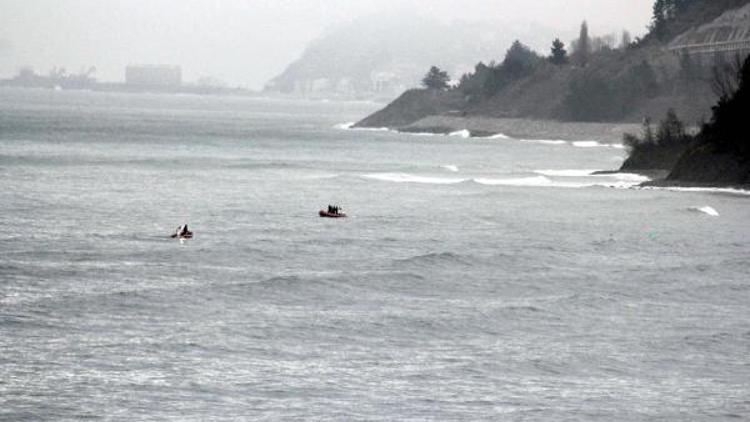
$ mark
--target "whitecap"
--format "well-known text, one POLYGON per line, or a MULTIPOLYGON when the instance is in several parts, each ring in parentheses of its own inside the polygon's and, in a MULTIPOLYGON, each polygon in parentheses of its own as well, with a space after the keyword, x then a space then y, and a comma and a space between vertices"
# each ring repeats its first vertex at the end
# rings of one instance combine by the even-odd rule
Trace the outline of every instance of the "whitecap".
POLYGON ((456 165, 450 164, 448 165, 441 165, 440 168, 444 169, 451 172, 458 172, 459 170, 459 169, 456 165))
POLYGON ((337 174, 309 174, 307 175, 302 175, 297 178, 300 180, 318 180, 331 179, 339 177, 339 175, 337 174))
POLYGON ((412 136, 427 137, 431 137, 438 136, 438 134, 429 132, 415 132, 403 131, 399 131, 399 133, 400 133, 412 136))
POLYGON ((595 175, 598 177, 612 177, 619 180, 629 182, 638 183, 642 183, 647 182, 653 180, 646 176, 638 174, 632 173, 612 173, 614 174, 595 175))
POLYGON ((510 139, 512 138, 502 133, 500 133, 487 137, 487 139, 510 139))
POLYGON ((355 122, 348 122, 344 123, 337 124, 333 127, 336 129, 345 130, 353 129, 352 128, 355 124, 355 122))
POLYGON ((594 170, 582 169, 571 169, 569 170, 538 170, 534 171, 534 173, 546 176, 559 177, 584 177, 589 176, 593 173, 600 170, 592 169, 594 170))
POLYGON ((568 143, 567 141, 563 140, 556 140, 534 139, 522 139, 519 141, 529 143, 535 143, 549 145, 564 145, 568 143))
POLYGON ((746 196, 750 196, 750 190, 746 190, 734 188, 725 188, 703 187, 683 187, 669 186, 665 187, 655 186, 648 186, 641 189, 648 190, 664 190, 676 192, 688 192, 711 193, 718 193, 735 195, 746 196))
POLYGON ((537 176, 535 177, 516 178, 504 179, 500 179, 478 178, 472 180, 475 182, 483 185, 498 186, 549 186, 552 184, 552 180, 544 176, 537 176))
POLYGON ((449 134, 449 136, 457 137, 461 137, 462 138, 467 139, 471 137, 471 134, 469 130, 465 129, 457 131, 456 131, 449 134))
POLYGON ((493 179, 481 178, 473 179, 473 181, 479 184, 493 186, 507 186, 530 187, 576 188, 584 188, 599 187, 621 189, 630 189, 638 184, 624 181, 602 182, 590 183, 592 182, 566 182, 554 180, 544 176, 506 179, 493 179))
POLYGON ((388 132, 392 131, 390 128, 386 127, 355 127, 352 125, 348 127, 344 127, 342 126, 347 124, 342 124, 342 125, 341 129, 357 131, 379 132, 388 132))
POLYGON ((432 184, 445 185, 462 183, 468 179, 421 176, 403 173, 376 173, 364 175, 362 177, 369 179, 392 182, 399 183, 413 183, 432 184))
POLYGON ((703 213, 710 216, 715 217, 719 217, 719 214, 717 210, 712 207, 708 206, 697 206, 693 207, 690 207, 689 210, 692 211, 703 213))
POLYGON ((576 141, 572 143, 574 147, 587 148, 600 147, 605 146, 597 141, 576 141))

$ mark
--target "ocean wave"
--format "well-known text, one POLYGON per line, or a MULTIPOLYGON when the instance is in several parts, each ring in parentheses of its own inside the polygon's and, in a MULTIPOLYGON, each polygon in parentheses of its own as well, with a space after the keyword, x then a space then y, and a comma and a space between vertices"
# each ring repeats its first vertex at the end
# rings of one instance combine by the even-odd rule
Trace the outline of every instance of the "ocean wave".
POLYGON ((486 137, 488 139, 510 139, 512 138, 502 133, 500 133, 486 137))
POLYGON ((449 134, 449 136, 454 137, 460 137, 466 139, 467 139, 471 137, 471 133, 468 129, 464 129, 462 130, 456 131, 449 134))
POLYGON ((472 180, 475 182, 482 185, 495 186, 532 186, 536 187, 543 186, 551 186, 554 182, 550 179, 544 176, 536 176, 534 177, 513 178, 503 179, 477 178, 472 180))
POLYGON ((559 177, 584 177, 591 176, 595 172, 600 170, 580 169, 569 169, 567 170, 535 170, 534 173, 539 174, 544 176, 559 177))
POLYGON ((320 180, 331 179, 339 177, 339 175, 337 174, 312 174, 308 175, 301 175, 295 178, 298 180, 320 180))
POLYGON ((616 173, 594 174, 596 172, 601 170, 583 169, 564 169, 562 170, 535 170, 534 173, 551 177, 578 177, 607 178, 612 178, 624 182, 631 182, 635 184, 651 181, 652 179, 643 175, 632 173, 616 173))
POLYGON ((440 185, 458 184, 466 181, 469 179, 420 176, 403 173, 376 173, 364 175, 362 177, 375 180, 402 183, 442 184, 440 185))
POLYGON ((572 144, 574 147, 585 148, 608 148, 621 149, 625 149, 625 146, 622 144, 618 144, 602 143, 598 141, 573 141, 572 144))
POLYGON ((607 146, 602 144, 597 141, 574 141, 572 144, 573 146, 583 148, 587 148, 600 147, 607 146))
POLYGON ((440 168, 444 169, 451 172, 458 172, 459 170, 459 169, 456 165, 450 164, 446 165, 441 165, 440 168))
POLYGON ((342 123, 334 125, 334 129, 345 130, 359 131, 378 132, 391 132, 392 130, 387 127, 355 127, 356 122, 345 122, 347 123, 342 123))
POLYGON ((336 129, 345 130, 352 129, 352 127, 357 123, 355 122, 348 122, 344 123, 341 123, 334 125, 335 130, 336 129))
POLYGON ((611 177, 621 181, 627 182, 640 183, 647 182, 652 180, 651 178, 643 175, 632 173, 612 173, 614 174, 595 175, 595 177, 611 177))
POLYGON ((418 255, 403 259, 399 259, 394 262, 398 265, 419 266, 426 266, 433 267, 437 265, 470 265, 469 259, 461 255, 449 252, 441 252, 439 253, 430 253, 418 255))
POLYGON ((564 140, 555 140, 535 139, 520 139, 521 142, 529 143, 533 143, 549 145, 563 145, 568 144, 568 142, 564 140))
POLYGON ((566 182, 553 180, 545 176, 530 177, 505 179, 493 179, 481 178, 473 179, 474 182, 482 185, 493 186, 531 187, 570 188, 586 188, 597 187, 621 189, 628 189, 638 185, 637 183, 624 181, 602 182, 566 182))
POLYGON ((640 188, 644 190, 663 190, 677 192, 711 193, 726 194, 734 196, 750 196, 750 190, 747 190, 735 188, 704 187, 687 187, 665 186, 646 186, 640 188))
POLYGON ((719 217, 720 215, 716 209, 710 206, 696 206, 692 207, 689 207, 688 210, 690 211, 702 213, 713 217, 719 217))
POLYGON ((427 137, 444 136, 444 134, 440 134, 431 132, 418 132, 402 131, 398 131, 398 133, 403 134, 420 137, 427 137))

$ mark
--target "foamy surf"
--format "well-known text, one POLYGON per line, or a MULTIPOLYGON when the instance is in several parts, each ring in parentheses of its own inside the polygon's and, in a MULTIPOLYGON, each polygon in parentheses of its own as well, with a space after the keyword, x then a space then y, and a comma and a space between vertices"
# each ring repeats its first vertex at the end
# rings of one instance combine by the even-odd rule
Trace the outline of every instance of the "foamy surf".
POLYGON ((461 183, 466 181, 468 179, 421 176, 403 173, 376 173, 364 175, 362 177, 375 180, 399 183, 416 183, 425 184, 448 185, 461 183))
POLYGON ((575 141, 571 143, 574 147, 585 148, 608 148, 621 149, 625 149, 625 146, 622 144, 613 144, 603 143, 596 141, 575 141))
POLYGON ((452 172, 458 172, 459 170, 459 168, 455 165, 450 164, 448 165, 441 165, 440 168, 452 172))
POLYGON ((466 139, 470 138, 471 134, 469 130, 465 129, 461 130, 450 133, 449 136, 454 137, 460 137, 466 139))
MULTIPOLYGON (((632 173, 617 173, 595 174, 594 173, 601 170, 585 169, 564 169, 560 170, 537 170, 533 173, 551 177, 562 177, 577 178, 590 177, 600 179, 610 178, 623 182, 628 182, 634 186, 641 183, 647 182, 652 180, 649 177, 632 173)), ((593 185, 602 185, 598 182, 593 185)))
POLYGON ((596 141, 574 141, 572 144, 573 146, 581 148, 590 148, 599 147, 606 146, 596 141))
POLYGON ((352 128, 355 124, 355 122, 347 122, 345 123, 341 123, 334 125, 335 130, 336 129, 343 130, 347 130, 352 129, 352 128))
POLYGON ((568 144, 568 142, 564 140, 555 140, 535 139, 520 139, 521 142, 530 143, 542 144, 547 145, 564 145, 568 144))
POLYGON ((545 176, 541 175, 534 177, 500 179, 481 178, 473 179, 474 182, 482 185, 493 186, 526 187, 538 187, 561 188, 571 189, 578 188, 590 188, 594 187, 620 189, 629 189, 638 185, 638 183, 623 181, 601 182, 592 182, 584 181, 576 182, 555 180, 545 176))
POLYGON ((583 169, 570 169, 566 170, 537 170, 533 172, 544 176, 559 177, 584 177, 591 176, 593 172, 600 171, 595 169, 591 170, 583 169))
POLYGON ((652 179, 646 176, 638 174, 632 173, 612 173, 614 174, 595 175, 595 177, 612 177, 619 180, 626 182, 630 182, 638 184, 651 181, 652 179))
POLYGON ((713 217, 719 217, 720 214, 719 214, 717 210, 710 206, 696 206, 694 207, 690 207, 689 209, 690 211, 702 213, 713 217))
POLYGON ((474 182, 482 185, 495 186, 523 186, 544 187, 553 185, 553 181, 545 176, 536 176, 534 177, 514 178, 502 179, 480 178, 473 179, 474 182))
POLYGON ((340 130, 364 131, 371 132, 390 132, 392 129, 385 127, 355 127, 356 122, 345 122, 347 123, 342 123, 334 125, 334 128, 340 130))
POLYGON ((416 132, 402 131, 398 131, 398 133, 412 136, 423 137, 433 137, 443 135, 429 132, 416 132))
POLYGON ((750 196, 750 190, 746 190, 734 188, 724 188, 702 187, 695 187, 657 186, 647 186, 641 188, 645 190, 663 190, 675 192, 687 192, 710 193, 717 193, 744 196, 750 196))

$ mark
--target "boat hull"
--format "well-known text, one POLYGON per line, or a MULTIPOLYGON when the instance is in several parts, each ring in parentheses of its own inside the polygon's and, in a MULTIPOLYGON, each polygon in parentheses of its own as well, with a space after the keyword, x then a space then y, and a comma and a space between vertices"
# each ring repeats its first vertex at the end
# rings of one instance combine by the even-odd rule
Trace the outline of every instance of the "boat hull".
POLYGON ((344 213, 330 213, 324 210, 320 210, 319 212, 319 216, 323 218, 345 218, 348 216, 344 213))

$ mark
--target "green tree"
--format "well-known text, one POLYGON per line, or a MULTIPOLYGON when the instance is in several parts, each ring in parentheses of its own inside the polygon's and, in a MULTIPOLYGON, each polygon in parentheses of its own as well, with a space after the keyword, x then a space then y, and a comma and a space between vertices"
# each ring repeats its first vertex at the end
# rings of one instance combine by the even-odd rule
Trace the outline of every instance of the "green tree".
POLYGON ((423 86, 427 88, 427 89, 444 90, 448 88, 448 83, 450 79, 447 72, 443 71, 436 66, 432 66, 428 72, 425 76, 422 81, 423 86))
POLYGON ((581 26, 578 40, 576 41, 574 55, 574 62, 578 65, 584 67, 588 64, 589 59, 591 52, 591 40, 589 34, 587 21, 584 21, 581 26))
POLYGON ((667 0, 656 0, 653 7, 652 19, 650 29, 653 34, 658 38, 656 39, 662 40, 665 34, 666 30, 667 15, 668 7, 667 0))
POLYGON ((515 79, 527 76, 532 73, 533 70, 539 60, 539 56, 528 47, 516 39, 506 53, 506 55, 502 64, 502 72, 509 77, 515 79))
POLYGON ((679 120, 674 110, 670 108, 667 113, 665 119, 661 121, 656 138, 656 142, 661 145, 669 145, 681 142, 686 138, 686 134, 683 122, 679 120))
POLYGON ((565 47, 565 44, 558 38, 553 41, 551 51, 551 55, 549 59, 550 62, 556 65, 563 65, 568 63, 569 61, 565 47))

